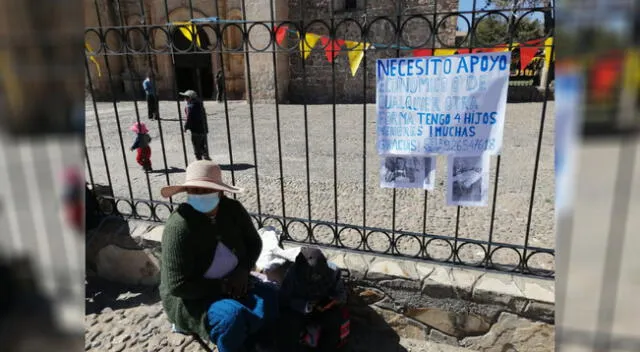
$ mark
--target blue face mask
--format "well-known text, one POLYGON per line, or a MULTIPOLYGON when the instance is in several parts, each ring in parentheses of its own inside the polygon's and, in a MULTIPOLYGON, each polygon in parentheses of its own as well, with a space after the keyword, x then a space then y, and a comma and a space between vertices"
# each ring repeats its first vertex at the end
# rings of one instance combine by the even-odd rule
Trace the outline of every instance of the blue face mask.
POLYGON ((209 194, 198 194, 200 195, 189 194, 187 197, 187 203, 191 205, 194 209, 202 213, 208 213, 215 209, 219 205, 220 198, 218 193, 213 193, 209 194))

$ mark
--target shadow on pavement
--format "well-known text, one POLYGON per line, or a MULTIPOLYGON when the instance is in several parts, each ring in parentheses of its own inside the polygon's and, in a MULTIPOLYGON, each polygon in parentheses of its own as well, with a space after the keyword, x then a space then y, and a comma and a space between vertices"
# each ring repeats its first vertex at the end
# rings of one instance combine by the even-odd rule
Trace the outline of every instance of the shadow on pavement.
POLYGON ((185 169, 174 167, 170 167, 167 169, 158 169, 150 171, 149 170, 149 174, 168 174, 181 173, 185 172, 185 169))
POLYGON ((351 316, 351 331, 349 345, 349 352, 367 352, 371 351, 384 352, 408 352, 407 349, 400 345, 400 337, 392 327, 385 321, 383 317, 358 296, 352 292, 349 298, 349 305, 351 316))
POLYGON ((255 168, 255 166, 251 164, 244 163, 241 163, 237 164, 225 164, 219 165, 222 171, 244 171, 250 169, 255 168))
POLYGON ((85 293, 85 314, 95 314, 100 313, 104 308, 109 308, 115 311, 118 310, 136 307, 142 305, 152 305, 160 301, 160 295, 157 287, 141 286, 131 286, 114 283, 97 277, 87 278, 85 293))

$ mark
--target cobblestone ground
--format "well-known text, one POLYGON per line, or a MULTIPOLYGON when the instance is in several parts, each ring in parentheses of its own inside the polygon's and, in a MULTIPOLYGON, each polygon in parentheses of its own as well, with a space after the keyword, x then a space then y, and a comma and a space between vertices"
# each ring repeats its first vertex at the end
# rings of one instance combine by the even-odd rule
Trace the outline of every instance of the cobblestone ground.
MULTIPOLYGON (((307 106, 286 105, 254 104, 252 120, 250 105, 244 102, 230 102, 226 111, 224 104, 205 102, 210 129, 209 141, 212 159, 229 169, 231 151, 235 170, 224 173, 224 177, 247 189, 239 198, 250 211, 342 223, 391 229, 394 223, 393 190, 379 188, 379 158, 376 152, 375 105, 339 105, 335 107, 335 139, 333 126, 334 116, 331 104, 307 106), (255 131, 255 149, 252 136, 252 123, 255 131), (366 168, 363 155, 366 148, 366 168)), ((421 190, 397 190, 395 206, 395 229, 438 235, 453 236, 457 233, 459 237, 481 240, 523 245, 526 232, 538 135, 543 107, 542 103, 508 104, 496 198, 495 222, 490 230, 492 207, 462 207, 458 222, 456 217, 457 207, 446 207, 446 158, 437 159, 436 191, 426 193, 421 190)), ((91 100, 86 102, 87 120, 86 143, 94 182, 107 185, 110 179, 116 196, 160 200, 160 188, 168 183, 182 182, 187 163, 194 160, 188 135, 181 134, 177 102, 166 101, 160 102, 161 122, 149 121, 146 117, 146 103, 139 102, 97 103, 100 127, 91 100), (135 153, 128 151, 135 135, 127 129, 136 121, 136 112, 151 130, 154 172, 147 176, 135 162, 135 153)), ((554 105, 551 101, 547 107, 529 237, 529 246, 554 248, 554 174, 553 169, 554 105)), ((492 261, 497 264, 517 264, 520 253, 502 248, 496 251, 492 261)), ((475 244, 460 248, 459 257, 466 262, 484 257, 483 249, 475 244)), ((389 239, 382 233, 374 233, 367 239, 370 249, 384 251, 389 247, 389 239)), ((345 246, 358 247, 362 237, 356 230, 348 229, 339 234, 345 246)), ((449 257, 450 247, 442 241, 433 241, 427 250, 433 257, 449 257)), ((530 267, 554 268, 553 258, 546 255, 535 255, 529 262, 530 267)), ((397 241, 401 252, 412 255, 419 250, 417 242, 406 237, 397 241)), ((316 240, 326 243, 333 238, 329 228, 320 226, 315 231, 316 240)), ((288 228, 295 238, 302 239, 306 236, 302 223, 294 223, 288 228)), ((497 158, 493 158, 489 201, 494 198, 494 186, 497 158)), ((136 209, 143 214, 150 212, 143 204, 136 209)), ((168 211, 160 208, 159 215, 166 217, 168 211)), ((120 209, 130 211, 123 202, 120 209)))
MULTIPOLYGON (((171 327, 164 315, 156 288, 123 288, 113 284, 102 282, 87 284, 87 292, 85 326, 85 351, 136 352, 183 351, 188 352, 203 351, 197 343, 187 336, 171 333, 171 327)), ((470 351, 466 349, 424 341, 401 339, 387 326, 375 326, 360 323, 354 316, 350 352, 368 352, 372 351, 387 352, 459 352, 470 351)))

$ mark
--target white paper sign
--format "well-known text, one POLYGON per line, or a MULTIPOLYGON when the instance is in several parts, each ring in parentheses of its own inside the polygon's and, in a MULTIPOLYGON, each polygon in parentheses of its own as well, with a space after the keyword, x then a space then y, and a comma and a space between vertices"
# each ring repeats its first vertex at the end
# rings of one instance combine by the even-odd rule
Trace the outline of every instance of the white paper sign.
POLYGON ((417 157, 409 155, 399 156, 401 155, 395 155, 391 156, 381 156, 380 179, 382 188, 419 188, 427 190, 434 190, 436 157, 417 157))
POLYGON ((502 146, 503 133, 511 57, 511 52, 497 52, 435 57, 415 57, 384 59, 377 60, 377 146, 379 155, 423 155, 464 153, 473 154, 488 153, 492 155, 499 154, 502 146))
POLYGON ((489 182, 490 156, 486 153, 482 155, 450 155, 448 158, 448 176, 447 199, 447 205, 454 206, 483 206, 487 205, 489 182))

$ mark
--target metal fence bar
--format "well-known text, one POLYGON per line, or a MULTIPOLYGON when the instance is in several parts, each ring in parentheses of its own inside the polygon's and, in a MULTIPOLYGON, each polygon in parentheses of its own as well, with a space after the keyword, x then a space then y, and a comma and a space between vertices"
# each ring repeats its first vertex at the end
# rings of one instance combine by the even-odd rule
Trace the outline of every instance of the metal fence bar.
MULTIPOLYGON (((134 82, 133 76, 129 77, 129 81, 131 88, 132 95, 136 120, 136 123, 141 124, 138 102, 135 95, 136 89, 134 82)), ((127 54, 129 53, 129 45, 121 45, 124 49, 125 53, 125 61, 129 72, 133 73, 134 71, 131 61, 131 56, 127 54)), ((147 185, 148 196, 150 200, 153 200, 153 193, 151 187, 151 183, 149 179, 149 174, 145 171, 146 187, 147 185)), ((119 2, 116 2, 118 11, 119 19, 120 23, 124 25, 126 24, 122 10, 122 6, 119 5, 119 2)), ((128 39, 124 30, 121 30, 121 37, 128 39)), ((124 145, 123 146, 123 153, 125 152, 124 145)), ((163 151, 163 156, 165 153, 164 148, 163 151)))
MULTIPOLYGON (((247 20, 246 0, 241 0, 242 19, 234 20, 220 19, 218 0, 213 0, 217 18, 194 21, 195 31, 189 48, 177 47, 174 36, 181 34, 171 20, 166 0, 164 6, 167 23, 131 25, 124 22, 125 14, 118 8, 119 26, 104 27, 96 1, 94 1, 99 27, 86 31, 97 33, 101 41, 97 51, 91 54, 104 58, 125 171, 129 198, 114 195, 115 212, 126 213, 119 205, 131 205, 131 218, 163 221, 164 215, 157 212, 161 206, 173 211, 173 199, 166 202, 154 200, 153 183, 148 174, 144 176, 148 195, 143 199, 134 193, 132 180, 129 174, 121 127, 121 117, 116 100, 117 93, 108 56, 124 56, 122 61, 130 73, 136 69, 132 58, 143 54, 151 72, 155 74, 153 56, 171 55, 173 76, 171 81, 181 127, 183 122, 177 95, 178 79, 175 61, 181 55, 217 55, 226 82, 225 58, 230 54, 243 55, 251 132, 251 138, 258 212, 252 212, 260 225, 272 220, 281 224, 287 240, 294 241, 289 231, 292 222, 304 223, 309 235, 301 243, 319 244, 314 235, 315 229, 321 226, 332 229, 333 235, 331 246, 347 250, 339 234, 346 229, 359 231, 360 235, 358 250, 425 260, 440 260, 450 264, 475 267, 481 266, 491 270, 505 270, 527 275, 554 276, 552 271, 535 272, 527 263, 532 254, 543 253, 554 255, 553 248, 539 248, 528 246, 541 153, 547 102, 550 92, 548 79, 545 88, 530 197, 528 207, 526 232, 519 244, 495 242, 496 206, 500 183, 501 157, 497 156, 489 228, 486 240, 477 240, 461 235, 464 213, 460 207, 456 207, 455 231, 452 235, 430 234, 427 228, 429 191, 422 192, 422 232, 406 231, 397 227, 405 213, 398 215, 400 195, 396 189, 391 190, 391 229, 369 227, 367 214, 369 199, 367 193, 368 102, 370 86, 368 54, 392 51, 400 58, 414 49, 429 47, 434 52, 437 48, 458 47, 437 37, 452 17, 471 15, 471 21, 464 46, 472 49, 478 46, 476 33, 480 22, 489 15, 498 15, 507 19, 509 27, 507 49, 513 49, 516 40, 514 27, 521 17, 516 16, 516 9, 476 10, 477 0, 472 11, 449 11, 434 2, 430 13, 418 13, 407 11, 396 2, 395 14, 381 14, 372 21, 368 21, 368 6, 355 12, 363 16, 362 20, 351 17, 338 18, 334 9, 325 21, 323 16, 308 17, 304 0, 300 1, 301 10, 298 19, 276 20, 273 0, 269 2, 269 21, 247 20), (310 100, 301 99, 304 130, 306 198, 306 219, 289 216, 287 212, 287 197, 284 183, 285 173, 281 98, 278 72, 282 64, 277 56, 281 53, 297 54, 297 45, 281 48, 276 42, 276 33, 285 23, 300 34, 300 42, 318 23, 329 29, 330 38, 334 40, 341 25, 358 27, 362 43, 374 42, 372 23, 381 18, 395 27, 393 41, 375 46, 364 51, 358 74, 362 74, 362 106, 362 214, 361 225, 355 225, 356 220, 340 221, 338 190, 339 158, 338 151, 338 66, 334 59, 331 63, 331 86, 327 90, 331 109, 331 138, 333 173, 333 216, 327 215, 332 220, 314 218, 311 191, 310 100), (252 53, 270 54, 273 73, 275 118, 277 135, 279 187, 282 214, 275 215, 264 212, 261 198, 256 135, 252 57, 252 53), (402 36, 407 25, 414 18, 424 18, 429 27, 431 40, 415 46, 402 36), (263 26, 269 29, 270 43, 262 51, 253 47, 249 33, 254 26, 263 26), (510 248, 521 254, 518 262, 508 267, 495 264, 492 258, 497 249, 510 248), (479 245, 484 251, 484 258, 470 263, 461 254, 462 247, 470 244, 479 245), (434 241, 445 241, 452 250, 447 258, 432 258, 429 248, 434 241), (212 28, 217 44, 211 47, 200 47, 195 39, 206 40, 203 28, 212 28), (416 254, 403 253, 399 243, 407 237, 419 244, 416 254), (135 31, 142 32, 145 42, 140 51, 129 45, 130 35, 135 31), (225 42, 236 28, 241 33, 242 41, 239 47, 231 48, 225 42), (388 248, 380 249, 369 241, 369 237, 381 234, 389 240, 388 248), (115 50, 106 44, 107 36, 120 36, 121 48, 115 50), (162 32, 166 35, 166 48, 158 48, 152 44, 162 32), (140 204, 147 204, 152 211, 150 215, 140 214, 136 208, 140 204)), ((86 70, 109 187, 113 186, 100 117, 91 74, 85 61, 86 70)), ((230 163, 234 164, 233 145, 228 95, 224 93, 224 112, 230 163)), ((165 183, 170 184, 168 157, 162 123, 159 119, 157 123, 164 166, 165 183)), ((303 58, 300 62, 302 88, 306 91, 311 87, 308 77, 310 65, 303 58)), ((128 84, 133 93, 135 121, 141 122, 139 109, 136 99, 136 81, 132 78, 128 84)), ((204 99, 202 73, 199 69, 194 71, 195 87, 204 99)), ((86 149, 87 169, 93 185, 96 169, 91 166, 90 152, 86 149)), ((180 131, 185 167, 188 163, 184 132, 180 131)), ((537 7, 530 9, 518 8, 518 12, 529 10, 547 11, 553 8, 537 7)), ((138 7, 142 17, 147 18, 143 2, 139 0, 138 7)), ((193 3, 189 0, 189 12, 192 18, 196 15, 193 3)), ((232 182, 235 183, 235 169, 230 167, 232 182)), ((522 74, 519 69, 511 74, 522 74)), ((226 93, 230 86, 227 81, 226 93)))
MULTIPOLYGON (((220 50, 218 50, 223 82, 224 82, 224 92, 223 96, 224 110, 225 121, 230 164, 232 165, 234 164, 232 144, 230 124, 229 116, 228 103, 227 85, 223 51, 224 35, 225 30, 231 26, 236 26, 233 24, 228 24, 223 27, 222 32, 219 33, 219 37, 218 44, 220 46, 220 50)), ((231 167, 232 184, 235 184, 235 170, 231 167)), ((216 11, 218 11, 218 0, 216 0, 216 11)), ((233 194, 234 199, 236 199, 238 195, 233 194)), ((247 64, 249 69, 250 72, 250 64, 247 64)), ((243 36, 243 41, 247 40, 249 39, 244 39, 244 34, 243 36)))
MULTIPOLYGON (((180 102, 180 97, 178 93, 177 70, 176 71, 175 60, 173 39, 176 31, 175 29, 172 31, 168 29, 169 35, 166 36, 169 41, 168 45, 166 45, 170 47, 170 52, 172 63, 171 67, 172 67, 173 78, 172 79, 172 91, 176 104, 178 115, 178 120, 180 133, 181 137, 183 154, 184 162, 184 167, 186 168, 188 164, 188 160, 186 147, 185 136, 186 131, 184 131, 183 126, 184 126, 181 109, 180 102)), ((167 1, 163 1, 164 7, 164 13, 166 21, 169 22, 170 20, 170 13, 168 7, 167 1)))
MULTIPOLYGON (((106 148, 104 143, 104 139, 101 126, 99 114, 95 98, 93 84, 88 65, 88 59, 85 59, 85 69, 87 76, 87 80, 90 91, 95 118, 100 142, 101 150, 107 178, 108 186, 111 189, 113 189, 113 185, 110 170, 106 153, 106 148)), ((92 187, 95 185, 92 177, 92 187)), ((89 158, 87 158, 87 162, 89 165, 89 158)), ((88 169, 91 169, 90 164, 88 169)), ((86 144, 85 149, 86 151, 86 144)))
MULTIPOLYGON (((309 221, 308 226, 309 232, 308 236, 310 236, 312 232, 311 230, 312 208, 311 196, 310 171, 309 142, 308 106, 307 102, 304 100, 303 105, 304 133, 305 147, 305 158, 306 180, 307 213, 309 221)), ((303 88, 306 92, 307 88, 307 83, 306 60, 303 59, 301 63, 303 88)), ((300 18, 303 18, 303 21, 300 22, 300 29, 306 34, 306 30, 304 24, 304 19, 302 8, 304 10, 304 0, 301 0, 302 2, 300 18)), ((300 41, 306 41, 306 37, 304 34, 300 37, 300 41)), ((333 76, 333 81, 335 85, 335 76, 333 76)))
MULTIPOLYGON (((254 173, 256 189, 256 197, 258 214, 262 213, 260 191, 259 170, 257 154, 254 111, 254 105, 252 89, 252 77, 251 72, 250 57, 249 53, 250 49, 249 40, 247 35, 247 40, 244 41, 245 55, 244 54, 247 78, 247 95, 249 107, 251 126, 252 147, 254 167, 254 173)), ((246 0, 242 0, 241 5, 242 5, 243 21, 243 29, 245 33, 248 33, 246 20, 246 0)), ((218 0, 216 0, 216 11, 218 11, 218 0)))
MULTIPOLYGON (((528 210, 527 221, 524 243, 525 244, 523 254, 522 253, 524 260, 522 265, 527 265, 528 256, 527 256, 531 225, 533 210, 533 206, 538 175, 543 133, 547 107, 547 98, 543 102, 540 125, 536 150, 532 184, 530 196, 530 202, 528 210)), ((545 89, 545 99, 549 93, 550 80, 547 79, 545 89)), ((554 46, 551 49, 551 56, 553 56, 554 50, 554 46)))
MULTIPOLYGON (((283 223, 283 228, 286 228, 287 223, 285 198, 284 187, 284 175, 282 153, 282 143, 280 114, 279 99, 279 88, 277 76, 278 68, 276 56, 277 45, 274 39, 272 42, 272 64, 274 75, 274 88, 275 108, 277 135, 278 156, 280 189, 282 206, 281 204, 283 223)), ((271 29, 275 25, 276 21, 275 17, 273 0, 270 0, 269 13, 270 13, 271 29)))
MULTIPOLYGON (((157 93, 157 82, 155 78, 155 71, 153 65, 151 54, 148 53, 146 54, 149 74, 153 80, 154 86, 156 90, 156 97, 155 104, 157 125, 159 134, 162 154, 163 160, 164 170, 166 185, 170 185, 169 172, 169 167, 167 162, 166 151, 164 136, 160 114, 160 104, 157 93)), ((147 14, 145 9, 143 0, 138 0, 138 6, 142 17, 146 23, 147 14)), ((149 38, 150 33, 146 27, 144 33, 144 38, 149 38)), ((173 203, 173 199, 171 196, 169 199, 170 203, 173 203)), ((149 39, 148 43, 152 42, 149 39)), ((183 148, 184 146, 184 139, 183 141, 183 148)), ((149 181, 147 176, 148 183, 149 181)))
MULTIPOLYGON (((363 150, 362 157, 362 166, 363 170, 362 177, 362 184, 363 190, 362 199, 363 209, 362 226, 366 228, 367 220, 367 100, 367 65, 368 63, 366 51, 362 63, 364 72, 363 79, 363 89, 364 93, 363 106, 363 117, 362 121, 363 125, 363 142, 362 146, 363 150)), ((364 0, 365 18, 367 14, 366 10, 368 7, 368 0, 364 0)), ((365 43, 368 40, 367 36, 363 35, 365 43)), ((362 239, 364 240, 366 234, 363 234, 362 239)), ((332 27, 334 24, 334 20, 332 20, 332 27)), ((370 27, 370 24, 366 25, 370 27)), ((369 33, 367 29, 366 33, 369 33)))
MULTIPOLYGON (((116 91, 114 86, 110 64, 108 59, 105 59, 104 61, 107 72, 109 84, 112 94, 112 99, 118 132, 120 145, 122 153, 122 160, 124 164, 124 169, 127 181, 127 186, 129 193, 130 199, 134 198, 129 171, 127 159, 125 152, 125 148, 123 140, 123 136, 117 104, 116 97, 116 91)), ((98 5, 98 1, 94 0, 94 4, 98 23, 100 26, 99 30, 102 38, 106 39, 103 32, 102 28, 102 21, 101 16, 98 5)), ((102 42, 103 45, 106 52, 106 42, 102 42)))

